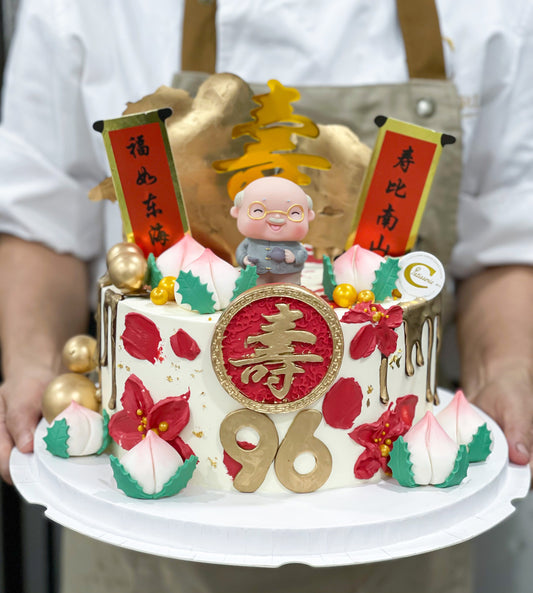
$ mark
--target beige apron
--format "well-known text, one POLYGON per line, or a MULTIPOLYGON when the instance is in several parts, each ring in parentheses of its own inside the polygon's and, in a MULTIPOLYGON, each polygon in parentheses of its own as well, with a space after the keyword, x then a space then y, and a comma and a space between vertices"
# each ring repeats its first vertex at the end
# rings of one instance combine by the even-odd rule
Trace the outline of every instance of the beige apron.
MULTIPOLYGON (((466 544, 415 557, 376 564, 329 568, 314 568, 302 565, 287 565, 276 569, 224 566, 165 559, 129 551, 92 540, 64 530, 62 572, 62 593, 133 593, 151 591, 179 593, 343 593, 415 593, 425 591, 436 593, 467 593, 471 591, 470 550, 466 544)), ((417 247, 434 253, 444 262, 448 262, 456 235, 456 207, 461 168, 461 129, 458 95, 452 83, 445 78, 441 38, 435 6, 431 0, 398 0, 397 4, 411 78, 406 84, 359 87, 297 87, 301 94, 298 111, 321 123, 339 123, 347 125, 367 144, 372 146, 377 132, 373 117, 383 114, 454 135, 459 142, 444 150, 423 221, 417 247), (334 120, 326 114, 335 113, 334 120)), ((208 73, 215 71, 216 34, 214 1, 186 0, 181 73, 176 76, 173 84, 194 94, 208 73)), ((354 502, 358 496, 354 489, 354 502)))

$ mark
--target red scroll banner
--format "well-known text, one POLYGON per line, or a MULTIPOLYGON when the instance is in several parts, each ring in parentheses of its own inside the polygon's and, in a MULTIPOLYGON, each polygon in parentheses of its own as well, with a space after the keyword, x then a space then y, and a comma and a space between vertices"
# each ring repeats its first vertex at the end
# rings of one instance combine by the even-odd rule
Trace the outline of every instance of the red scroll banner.
POLYGON ((173 112, 168 108, 97 122, 92 126, 95 130, 102 133, 111 170, 113 182, 120 208, 123 225, 127 240, 140 246, 146 256, 152 253, 156 256, 182 238, 189 228, 186 212, 164 121, 173 112))
POLYGON ((369 166, 364 181, 351 233, 347 242, 346 249, 356 244, 385 256, 401 256, 414 246, 433 179, 443 146, 455 142, 455 137, 440 133, 418 126, 382 116, 378 116, 375 121, 380 128, 369 166))

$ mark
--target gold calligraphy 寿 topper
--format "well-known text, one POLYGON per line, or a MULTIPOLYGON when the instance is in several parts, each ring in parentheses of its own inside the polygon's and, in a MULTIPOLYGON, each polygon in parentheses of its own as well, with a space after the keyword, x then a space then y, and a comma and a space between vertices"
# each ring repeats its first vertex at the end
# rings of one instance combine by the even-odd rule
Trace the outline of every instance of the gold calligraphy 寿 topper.
POLYGON ((216 325, 211 345, 211 353, 215 374, 224 390, 242 405, 251 410, 276 414, 296 411, 311 405, 327 391, 337 376, 342 360, 344 345, 341 326, 337 316, 325 301, 306 289, 296 285, 279 283, 252 288, 239 296, 225 309, 216 325))
POLYGON ((324 157, 294 152, 297 147, 292 138, 293 134, 316 139, 319 133, 318 127, 310 118, 293 113, 292 102, 299 100, 300 95, 297 89, 286 87, 274 79, 267 83, 271 93, 253 96, 253 100, 260 105, 251 111, 253 121, 240 124, 233 128, 232 137, 237 138, 247 134, 256 141, 245 145, 244 153, 241 157, 213 162, 213 168, 220 173, 235 172, 230 179, 227 186, 231 199, 250 182, 260 177, 274 175, 286 178, 300 185, 310 184, 310 177, 297 168, 301 166, 325 170, 332 168, 330 162, 324 157))
POLYGON ((303 313, 298 310, 291 310, 287 303, 277 303, 276 307, 280 313, 272 315, 263 315, 264 319, 271 323, 261 326, 263 333, 258 335, 250 336, 246 339, 246 345, 259 342, 266 347, 256 347, 253 357, 247 357, 239 359, 230 359, 230 363, 236 366, 247 366, 241 375, 242 382, 248 385, 250 378, 256 383, 268 375, 266 383, 272 394, 279 400, 283 400, 289 392, 295 374, 305 372, 302 367, 298 366, 298 362, 323 362, 323 357, 317 354, 309 353, 295 353, 292 343, 297 342, 315 345, 317 337, 312 333, 304 330, 296 330, 295 321, 303 317, 303 313), (284 377, 279 388, 280 377, 284 377), (273 364, 275 368, 267 368, 273 364))

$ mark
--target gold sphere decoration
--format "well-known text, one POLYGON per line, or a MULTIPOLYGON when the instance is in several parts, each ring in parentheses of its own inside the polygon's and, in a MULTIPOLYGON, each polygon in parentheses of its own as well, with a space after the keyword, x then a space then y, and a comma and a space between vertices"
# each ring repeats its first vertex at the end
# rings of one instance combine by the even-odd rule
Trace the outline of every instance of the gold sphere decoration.
POLYGON ((59 376, 52 380, 47 387, 44 393, 42 401, 42 412, 44 417, 49 423, 74 400, 79 404, 94 411, 99 411, 99 403, 96 396, 96 387, 94 383, 84 375, 73 373, 67 373, 59 376))
POLYGON ((108 273, 111 281, 116 287, 126 292, 135 292, 140 290, 144 284, 148 269, 147 262, 141 249, 136 244, 130 243, 121 243, 114 246, 108 251, 107 258, 108 273))
POLYGON ((156 305, 163 305, 167 303, 169 299, 168 297, 168 293, 166 289, 161 287, 156 287, 151 290, 150 297, 151 301, 156 305))
POLYGON ((360 291, 357 297, 357 302, 360 303, 374 303, 375 301, 375 296, 372 290, 363 290, 361 291, 360 291))
POLYGON ((125 253, 139 254, 140 252, 142 255, 142 251, 137 244, 130 242, 123 242, 116 244, 109 249, 106 256, 106 262, 109 266, 109 262, 113 260, 117 255, 121 255, 125 253))
POLYGON ((168 295, 168 301, 175 301, 175 293, 174 291, 175 287, 176 277, 170 276, 164 276, 159 282, 158 287, 163 289, 167 291, 168 295))
POLYGON ((97 342, 92 336, 86 335, 77 335, 69 339, 63 347, 62 356, 63 362, 66 368, 75 373, 87 373, 93 371, 97 365, 97 342))
POLYGON ((348 308, 352 306, 356 302, 357 298, 357 292, 355 288, 351 284, 347 283, 341 283, 335 287, 334 291, 332 296, 335 303, 339 306, 344 308, 348 308))

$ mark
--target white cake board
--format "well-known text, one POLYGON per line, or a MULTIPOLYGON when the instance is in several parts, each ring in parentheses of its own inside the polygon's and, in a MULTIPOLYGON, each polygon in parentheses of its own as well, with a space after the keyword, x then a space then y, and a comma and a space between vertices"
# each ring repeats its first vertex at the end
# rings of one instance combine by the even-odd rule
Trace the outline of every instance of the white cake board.
MULTIPOLYGON (((487 417, 494 439, 494 448, 486 463, 470 464, 467 477, 460 486, 444 489, 432 487, 402 488, 392 479, 371 485, 297 495, 272 495, 213 492, 189 486, 177 496, 156 501, 130 499, 116 488, 107 456, 61 459, 46 452, 43 437, 47 430, 43 420, 35 433, 35 453, 25 455, 14 449, 10 462, 11 475, 18 490, 28 502, 45 506, 46 517, 66 527, 103 542, 159 556, 220 564, 265 567, 275 567, 290 563, 302 563, 318 567, 366 563, 415 555, 457 544, 485 532, 514 512, 512 501, 526 496, 530 487, 530 472, 528 467, 509 464, 506 440, 498 426, 487 417)), ((444 403, 450 402, 449 394, 440 393, 444 403)))

